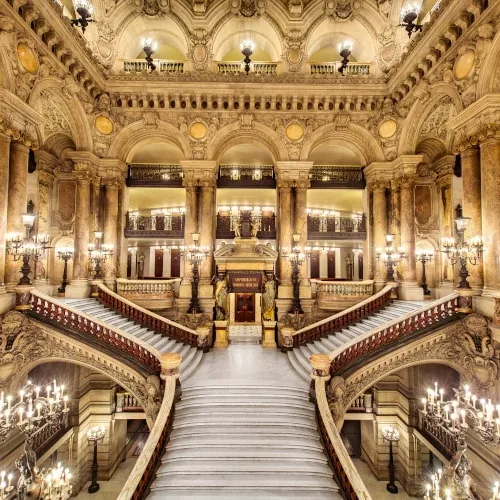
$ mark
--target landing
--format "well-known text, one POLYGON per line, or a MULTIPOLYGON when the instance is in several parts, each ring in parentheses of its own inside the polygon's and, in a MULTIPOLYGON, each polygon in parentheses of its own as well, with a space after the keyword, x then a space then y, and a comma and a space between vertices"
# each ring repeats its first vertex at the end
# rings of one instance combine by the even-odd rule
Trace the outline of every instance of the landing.
POLYGON ((275 349, 263 349, 261 345, 231 345, 226 349, 213 349, 204 355, 198 368, 190 379, 183 383, 183 387, 206 385, 225 385, 230 386, 247 384, 264 386, 269 385, 276 386, 281 385, 285 386, 306 388, 310 385, 298 375, 292 367, 284 354, 275 349))

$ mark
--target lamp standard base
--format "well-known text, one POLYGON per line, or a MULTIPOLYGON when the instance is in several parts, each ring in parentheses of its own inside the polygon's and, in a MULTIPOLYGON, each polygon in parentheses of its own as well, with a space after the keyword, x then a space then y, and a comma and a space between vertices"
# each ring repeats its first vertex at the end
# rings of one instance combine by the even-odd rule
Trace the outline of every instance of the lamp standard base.
POLYGON ((93 484, 91 484, 88 489, 88 493, 93 494, 91 493, 95 493, 100 490, 100 485, 97 483, 93 484))
POLYGON ((387 489, 390 493, 395 494, 399 493, 398 492, 398 488, 395 484, 391 483, 388 483, 387 485, 387 489))

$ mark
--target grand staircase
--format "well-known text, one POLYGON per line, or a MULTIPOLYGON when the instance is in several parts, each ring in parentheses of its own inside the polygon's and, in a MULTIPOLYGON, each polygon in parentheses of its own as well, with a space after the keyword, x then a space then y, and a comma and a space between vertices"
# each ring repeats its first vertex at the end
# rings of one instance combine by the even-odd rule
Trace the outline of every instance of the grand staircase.
POLYGON ((124 317, 102 304, 96 299, 66 299, 63 301, 73 308, 81 311, 107 325, 128 333, 133 335, 162 352, 179 352, 182 358, 180 370, 181 375, 180 377, 181 381, 185 380, 192 375, 199 364, 203 355, 202 351, 190 346, 156 333, 140 325, 129 319, 124 317))
POLYGON ((299 375, 308 382, 311 378, 309 357, 314 353, 322 353, 329 354, 336 349, 369 331, 380 327, 385 324, 404 317, 406 315, 422 307, 423 302, 416 302, 400 301, 396 300, 379 312, 369 316, 360 321, 349 326, 338 332, 333 333, 324 338, 297 347, 287 353, 290 362, 299 375))

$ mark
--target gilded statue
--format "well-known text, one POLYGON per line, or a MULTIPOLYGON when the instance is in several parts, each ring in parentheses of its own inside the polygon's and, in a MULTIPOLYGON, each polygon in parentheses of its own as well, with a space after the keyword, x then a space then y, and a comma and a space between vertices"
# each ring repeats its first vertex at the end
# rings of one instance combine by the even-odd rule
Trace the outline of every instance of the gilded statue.
POLYGON ((226 320, 227 310, 227 302, 228 298, 227 287, 227 283, 225 278, 223 275, 219 275, 219 277, 215 285, 215 300, 216 316, 216 320, 222 321, 226 320))
POLYGON ((262 296, 262 315, 264 321, 275 321, 275 308, 276 288, 276 284, 274 279, 271 274, 268 274, 266 281, 264 285, 264 292, 262 296))

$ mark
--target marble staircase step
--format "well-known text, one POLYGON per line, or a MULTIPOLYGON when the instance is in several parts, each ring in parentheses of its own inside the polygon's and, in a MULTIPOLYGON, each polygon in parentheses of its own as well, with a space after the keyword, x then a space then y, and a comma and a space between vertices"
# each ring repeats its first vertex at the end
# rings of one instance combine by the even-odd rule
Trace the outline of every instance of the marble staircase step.
MULTIPOLYGON (((191 445, 195 447, 202 444, 213 445, 240 445, 245 446, 265 444, 269 446, 278 447, 285 444, 289 444, 291 440, 291 436, 284 433, 271 433, 259 434, 249 432, 236 434, 235 433, 218 435, 214 434, 204 434, 194 433, 190 435, 186 434, 178 436, 171 434, 169 448, 175 449, 176 443, 181 443, 186 446, 191 445)), ((297 436, 294 434, 293 439, 293 443, 299 446, 307 446, 316 443, 322 449, 316 434, 313 432, 306 435, 297 436)), ((326 462, 326 455, 321 459, 326 462)))
POLYGON ((227 488, 207 488, 203 491, 196 490, 192 491, 171 487, 164 491, 153 491, 147 498, 151 500, 165 500, 165 492, 171 498, 177 500, 224 500, 228 499, 233 500, 288 500, 292 499, 313 500, 339 500, 342 498, 339 493, 334 493, 330 490, 306 491, 299 491, 285 487, 282 487, 278 490, 265 489, 261 491, 249 489, 249 491, 243 491, 238 488, 233 489, 227 488))
POLYGON ((176 415, 181 417, 208 412, 213 415, 240 414, 242 413, 247 415, 251 412, 257 411, 261 408, 275 412, 276 414, 280 413, 285 414, 292 413, 296 415, 301 415, 314 416, 314 408, 307 404, 300 404, 296 402, 292 405, 288 402, 275 402, 273 403, 266 401, 255 400, 242 402, 226 401, 207 402, 203 403, 198 402, 190 404, 176 405, 176 415))
POLYGON ((260 395, 272 394, 285 395, 290 394, 294 396, 301 395, 307 399, 309 396, 309 390, 302 387, 291 386, 281 385, 283 386, 272 385, 268 386, 264 385, 251 385, 247 384, 226 386, 228 385, 214 385, 208 384, 206 385, 198 385, 189 387, 183 389, 183 398, 186 396, 207 395, 207 397, 220 396, 228 396, 251 393, 257 393, 260 395))

